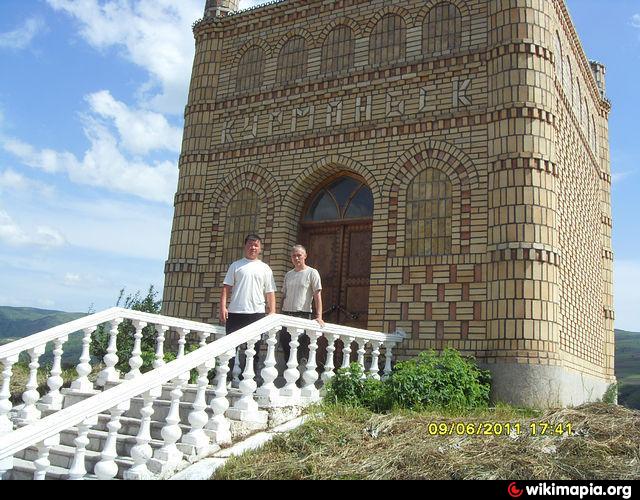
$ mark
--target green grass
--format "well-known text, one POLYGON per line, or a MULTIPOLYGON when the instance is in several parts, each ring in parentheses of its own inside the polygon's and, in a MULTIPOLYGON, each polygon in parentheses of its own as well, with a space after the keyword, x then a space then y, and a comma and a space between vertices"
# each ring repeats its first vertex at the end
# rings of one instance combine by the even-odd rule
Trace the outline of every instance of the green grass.
POLYGON ((433 411, 376 414, 364 409, 326 405, 316 409, 309 421, 288 435, 280 435, 260 449, 229 460, 211 479, 284 479, 288 480, 349 479, 446 479, 628 480, 640 478, 640 465, 638 445, 640 441, 640 413, 618 406, 596 403, 573 409, 551 410, 543 413, 504 406, 494 409, 462 413, 452 416, 433 411), (428 430, 434 425, 444 424, 447 429, 451 423, 477 424, 486 422, 520 423, 521 432, 508 435, 436 435, 428 430), (530 423, 549 422, 555 425, 571 423, 574 431, 573 435, 531 435, 530 423))

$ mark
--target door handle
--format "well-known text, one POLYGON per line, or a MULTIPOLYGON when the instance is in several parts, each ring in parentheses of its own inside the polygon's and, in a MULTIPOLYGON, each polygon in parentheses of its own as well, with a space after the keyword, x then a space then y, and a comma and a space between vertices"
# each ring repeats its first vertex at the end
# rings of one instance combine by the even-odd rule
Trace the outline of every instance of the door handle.
POLYGON ((323 315, 325 315, 329 313, 333 312, 338 309, 338 306, 334 304, 330 308, 323 311, 323 315))

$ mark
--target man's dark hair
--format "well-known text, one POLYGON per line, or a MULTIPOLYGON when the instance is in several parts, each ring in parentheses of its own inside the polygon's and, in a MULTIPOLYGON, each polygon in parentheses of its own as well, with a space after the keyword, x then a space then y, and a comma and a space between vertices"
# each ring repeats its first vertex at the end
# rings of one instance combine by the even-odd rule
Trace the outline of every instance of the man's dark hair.
POLYGON ((254 234, 250 234, 246 236, 244 243, 245 245, 250 241, 257 241, 261 243, 262 245, 262 240, 258 235, 254 234))

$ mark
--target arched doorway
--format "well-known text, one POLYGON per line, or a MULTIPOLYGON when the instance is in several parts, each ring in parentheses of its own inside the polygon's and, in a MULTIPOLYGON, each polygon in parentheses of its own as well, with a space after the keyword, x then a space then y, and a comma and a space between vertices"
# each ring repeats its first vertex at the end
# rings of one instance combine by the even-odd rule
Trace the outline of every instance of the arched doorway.
POLYGON ((319 270, 322 279, 323 289, 324 321, 360 328, 367 328, 371 258, 373 203, 372 192, 362 179, 343 174, 328 181, 313 193, 305 207, 300 225, 299 241, 307 248, 309 256, 307 261, 309 265, 319 270))

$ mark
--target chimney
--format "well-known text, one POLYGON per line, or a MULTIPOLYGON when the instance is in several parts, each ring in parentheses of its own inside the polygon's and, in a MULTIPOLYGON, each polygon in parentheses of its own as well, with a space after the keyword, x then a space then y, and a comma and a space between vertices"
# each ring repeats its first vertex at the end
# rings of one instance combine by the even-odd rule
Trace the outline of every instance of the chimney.
POLYGON ((206 1, 204 17, 222 17, 227 15, 231 12, 237 11, 238 9, 239 0, 208 0, 206 1))
POLYGON ((605 78, 606 72, 606 67, 602 63, 595 61, 590 61, 591 70, 593 74, 602 99, 606 99, 606 82, 605 78))

